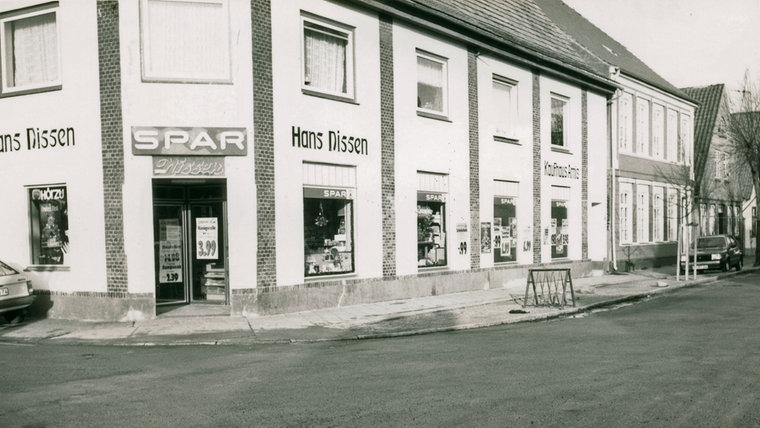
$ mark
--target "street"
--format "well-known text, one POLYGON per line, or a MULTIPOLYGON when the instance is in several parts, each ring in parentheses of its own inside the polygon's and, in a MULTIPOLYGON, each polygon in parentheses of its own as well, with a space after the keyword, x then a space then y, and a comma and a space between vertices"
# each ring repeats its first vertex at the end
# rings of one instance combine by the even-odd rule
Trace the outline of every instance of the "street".
POLYGON ((517 324, 493 328, 388 339, 280 345, 139 347, 36 345, 0 342, 3 388, 0 398, 0 426, 527 426, 757 426, 760 422, 757 383, 760 378, 760 274, 753 273, 681 290, 625 306, 550 321, 517 324))

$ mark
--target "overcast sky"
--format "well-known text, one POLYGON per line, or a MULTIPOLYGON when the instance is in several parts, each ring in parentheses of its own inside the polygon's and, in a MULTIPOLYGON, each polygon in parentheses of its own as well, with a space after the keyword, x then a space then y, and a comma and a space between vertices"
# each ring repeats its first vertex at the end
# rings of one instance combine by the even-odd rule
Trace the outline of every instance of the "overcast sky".
POLYGON ((757 82, 760 77, 760 0, 563 0, 569 5, 624 46, 668 81, 677 87, 700 86, 723 82, 730 88, 738 88, 743 78, 745 70, 749 69, 753 80, 757 82))

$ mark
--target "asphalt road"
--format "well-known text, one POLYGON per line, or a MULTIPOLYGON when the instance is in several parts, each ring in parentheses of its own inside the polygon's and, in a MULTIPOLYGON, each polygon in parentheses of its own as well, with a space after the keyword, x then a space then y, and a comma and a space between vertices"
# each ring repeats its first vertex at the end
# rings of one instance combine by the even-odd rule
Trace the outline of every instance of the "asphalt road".
POLYGON ((0 344, 0 426, 352 426, 585 426, 760 426, 760 400, 757 387, 760 375, 760 275, 754 273, 682 290, 612 310, 598 311, 578 317, 476 330, 389 339, 282 345, 233 346, 127 347, 0 344))

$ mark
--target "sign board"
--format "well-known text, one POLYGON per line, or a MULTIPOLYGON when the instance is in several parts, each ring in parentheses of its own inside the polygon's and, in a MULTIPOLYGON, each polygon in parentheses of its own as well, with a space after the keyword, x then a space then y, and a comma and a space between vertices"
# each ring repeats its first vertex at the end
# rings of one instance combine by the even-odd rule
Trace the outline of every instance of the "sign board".
POLYGON ((202 217, 196 218, 196 259, 214 260, 218 260, 218 219, 215 217, 202 217))
POLYGON ((182 246, 181 227, 177 219, 161 219, 159 222, 161 239, 159 243, 159 283, 179 283, 183 281, 182 272, 182 246))
POLYGON ((132 141, 132 155, 207 156, 245 156, 247 152, 247 132, 245 128, 215 128, 193 127, 131 127, 132 141))
POLYGON ((153 162, 153 176, 224 176, 225 170, 224 158, 220 157, 196 156, 198 157, 184 156, 156 156, 152 158, 153 162))
POLYGON ((355 198, 354 189, 350 188, 328 187, 304 187, 303 192, 305 198, 330 199, 347 199, 352 200, 355 198))

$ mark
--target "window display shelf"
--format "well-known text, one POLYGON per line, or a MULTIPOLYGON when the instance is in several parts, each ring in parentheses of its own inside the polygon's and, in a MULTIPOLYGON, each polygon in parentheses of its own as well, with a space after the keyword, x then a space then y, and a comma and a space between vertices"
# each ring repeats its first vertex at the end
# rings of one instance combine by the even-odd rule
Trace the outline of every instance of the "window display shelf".
POLYGON ((224 268, 212 268, 213 264, 206 265, 206 270, 202 278, 202 288, 203 292, 206 296, 206 299, 212 301, 224 301, 226 298, 226 276, 224 268))

